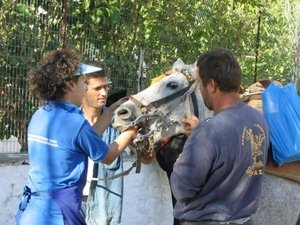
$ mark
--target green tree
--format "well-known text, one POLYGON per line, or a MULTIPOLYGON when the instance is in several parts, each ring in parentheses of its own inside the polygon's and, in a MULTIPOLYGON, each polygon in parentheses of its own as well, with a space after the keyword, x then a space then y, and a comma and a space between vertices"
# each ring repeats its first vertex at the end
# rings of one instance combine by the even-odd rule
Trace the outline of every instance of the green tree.
POLYGON ((236 54, 244 72, 243 86, 247 86, 253 83, 254 78, 278 80, 284 84, 293 80, 299 79, 299 15, 299 3, 295 0, 192 0, 187 1, 179 0, 168 1, 162 0, 67 0, 60 1, 41 0, 0 0, 0 7, 0 92, 1 96, 0 103, 0 139, 7 138, 11 135, 17 136, 23 148, 26 149, 26 129, 27 123, 34 110, 38 107, 39 103, 29 95, 26 83, 26 74, 31 67, 35 66, 37 62, 46 51, 72 45, 82 54, 83 60, 98 60, 105 61, 111 69, 112 73, 113 91, 120 89, 128 89, 128 95, 137 91, 138 63, 141 48, 144 48, 144 58, 146 65, 143 72, 148 76, 143 78, 142 88, 148 86, 149 80, 168 68, 179 57, 189 64, 194 63, 200 53, 215 47, 224 47, 232 49, 236 54))

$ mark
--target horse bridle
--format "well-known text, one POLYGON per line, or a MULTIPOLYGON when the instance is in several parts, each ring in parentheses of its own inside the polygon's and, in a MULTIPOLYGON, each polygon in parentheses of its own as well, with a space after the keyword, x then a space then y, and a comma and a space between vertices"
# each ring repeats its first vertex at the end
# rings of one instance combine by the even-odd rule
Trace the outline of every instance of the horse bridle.
MULTIPOLYGON (((145 114, 150 112, 157 111, 158 108, 162 107, 166 104, 173 100, 177 100, 176 102, 180 103, 181 102, 191 96, 194 110, 194 113, 198 118, 199 114, 195 92, 196 88, 197 88, 198 82, 194 81, 190 82, 188 86, 180 90, 179 91, 165 97, 149 103, 144 104, 133 96, 130 96, 130 100, 138 107, 143 114, 145 113, 145 114)), ((174 104, 173 103, 173 107, 168 111, 170 112, 178 105, 174 104)), ((137 122, 138 118, 134 121, 137 122)))
POLYGON ((135 119, 131 126, 140 126, 137 136, 130 145, 133 148, 135 148, 137 155, 137 165, 136 172, 138 173, 140 170, 140 159, 141 153, 150 154, 155 151, 154 141, 153 137, 154 133, 161 130, 163 124, 172 124, 172 121, 166 116, 170 113, 178 106, 178 104, 184 101, 185 105, 186 113, 191 114, 189 102, 189 97, 191 97, 192 102, 194 111, 194 115, 198 117, 199 113, 195 91, 199 83, 194 80, 188 84, 188 86, 172 94, 165 97, 152 102, 146 103, 142 103, 142 101, 137 99, 133 96, 130 96, 130 100, 138 107, 142 114, 135 119), (157 119, 148 129, 145 125, 148 121, 153 119, 157 119))

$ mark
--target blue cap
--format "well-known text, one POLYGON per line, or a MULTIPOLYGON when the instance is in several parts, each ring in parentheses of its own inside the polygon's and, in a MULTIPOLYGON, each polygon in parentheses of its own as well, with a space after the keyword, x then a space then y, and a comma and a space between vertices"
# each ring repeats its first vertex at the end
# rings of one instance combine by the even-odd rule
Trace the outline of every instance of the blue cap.
POLYGON ((77 76, 84 75, 92 73, 99 72, 103 70, 101 67, 97 67, 81 63, 78 69, 75 73, 74 76, 77 76))

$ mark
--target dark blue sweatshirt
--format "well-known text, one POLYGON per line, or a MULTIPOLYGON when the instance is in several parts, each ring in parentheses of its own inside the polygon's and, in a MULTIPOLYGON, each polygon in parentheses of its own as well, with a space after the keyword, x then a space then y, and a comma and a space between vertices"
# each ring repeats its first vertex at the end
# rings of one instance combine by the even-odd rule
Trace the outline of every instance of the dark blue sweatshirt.
POLYGON ((208 220, 227 221, 247 217, 254 213, 257 209, 261 191, 262 177, 267 158, 267 153, 269 145, 269 131, 266 123, 262 115, 258 111, 243 103, 241 103, 226 109, 218 113, 204 123, 200 123, 192 132, 187 141, 182 152, 174 166, 173 172, 171 176, 171 187, 177 202, 174 209, 174 216, 180 220, 191 221, 199 221, 208 220))

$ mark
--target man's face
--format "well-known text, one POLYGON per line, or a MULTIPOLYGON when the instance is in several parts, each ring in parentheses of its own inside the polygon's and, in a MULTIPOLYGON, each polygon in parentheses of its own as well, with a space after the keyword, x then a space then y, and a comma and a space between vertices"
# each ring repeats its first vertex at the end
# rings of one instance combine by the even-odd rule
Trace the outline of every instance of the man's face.
POLYGON ((108 95, 108 89, 109 91, 108 85, 108 81, 107 77, 92 77, 87 80, 87 90, 84 97, 84 101, 86 102, 87 106, 95 108, 102 108, 105 106, 108 95))

